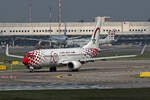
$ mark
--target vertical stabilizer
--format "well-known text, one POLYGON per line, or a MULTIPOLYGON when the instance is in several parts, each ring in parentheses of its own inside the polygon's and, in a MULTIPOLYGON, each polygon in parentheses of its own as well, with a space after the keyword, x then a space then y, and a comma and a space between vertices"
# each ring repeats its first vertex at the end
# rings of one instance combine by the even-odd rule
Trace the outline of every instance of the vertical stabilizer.
POLYGON ((109 31, 108 36, 105 38, 108 40, 115 40, 115 30, 111 30, 113 31, 109 31))
POLYGON ((95 29, 89 42, 87 45, 83 46, 83 48, 95 48, 99 49, 99 38, 100 32, 101 28, 100 30, 102 22, 102 21, 101 17, 97 17, 97 23, 95 29))
POLYGON ((64 36, 68 35, 66 33, 67 31, 66 24, 64 24, 65 26, 64 32, 64 36))

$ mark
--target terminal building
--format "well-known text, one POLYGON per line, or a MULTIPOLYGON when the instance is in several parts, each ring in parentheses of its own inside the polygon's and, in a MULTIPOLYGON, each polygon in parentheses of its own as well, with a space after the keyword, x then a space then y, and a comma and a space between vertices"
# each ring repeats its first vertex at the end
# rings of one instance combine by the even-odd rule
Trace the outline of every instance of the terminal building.
MULTIPOLYGON (((68 35, 91 35, 91 33, 92 33, 96 23, 96 22, 97 21, 93 22, 68 22, 62 23, 59 27, 59 23, 55 22, 48 22, 42 23, 44 22, 32 23, 0 23, 0 36, 18 35, 54 35, 60 35, 64 33, 65 27, 66 25, 66 30, 68 35)), ((122 22, 109 21, 110 17, 102 17, 102 23, 101 34, 106 34, 111 30, 116 30, 116 34, 121 35, 137 35, 150 34, 150 22, 144 22, 120 21, 122 22)), ((96 20, 96 17, 95 19, 96 20)))
MULTIPOLYGON (((65 30, 68 36, 80 35, 87 36, 91 37, 90 36, 94 30, 97 18, 98 17, 96 17, 94 22, 69 22, 61 23, 61 25, 57 22, 40 22, 22 23, 5 23, 7 22, 0 23, 0 45, 6 43, 4 42, 10 43, 14 43, 14 41, 20 45, 21 45, 20 43, 24 44, 25 43, 29 45, 32 43, 30 42, 25 42, 21 40, 16 39, 16 37, 20 36, 27 37, 41 38, 45 39, 49 38, 49 35, 63 35, 65 30)), ((104 16, 106 17, 102 17, 102 22, 101 33, 99 33, 103 36, 107 36, 105 35, 111 30, 116 30, 116 34, 119 38, 118 39, 118 43, 140 43, 145 42, 149 44, 150 44, 150 22, 146 21, 145 22, 139 21, 112 21, 111 22, 110 17, 104 16)), ((31 41, 34 42, 32 45, 35 45, 35 41, 31 41)))

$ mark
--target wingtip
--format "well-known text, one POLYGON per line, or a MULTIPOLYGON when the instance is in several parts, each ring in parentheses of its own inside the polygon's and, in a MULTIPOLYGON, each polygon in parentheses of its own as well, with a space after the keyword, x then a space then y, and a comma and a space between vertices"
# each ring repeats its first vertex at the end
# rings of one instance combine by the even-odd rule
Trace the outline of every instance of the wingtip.
POLYGON ((7 43, 6 48, 5 54, 8 56, 9 55, 8 50, 8 45, 7 43))
POLYGON ((147 46, 147 44, 145 44, 140 53, 140 55, 143 55, 147 46))

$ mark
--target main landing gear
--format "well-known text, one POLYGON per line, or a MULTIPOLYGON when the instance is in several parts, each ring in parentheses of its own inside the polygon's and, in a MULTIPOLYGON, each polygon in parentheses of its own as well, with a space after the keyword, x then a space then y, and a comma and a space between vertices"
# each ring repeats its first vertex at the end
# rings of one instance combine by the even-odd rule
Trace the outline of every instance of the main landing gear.
POLYGON ((57 71, 56 66, 53 66, 49 68, 49 71, 52 72, 56 72, 57 71))
POLYGON ((30 66, 27 66, 30 72, 34 72, 34 67, 30 66))

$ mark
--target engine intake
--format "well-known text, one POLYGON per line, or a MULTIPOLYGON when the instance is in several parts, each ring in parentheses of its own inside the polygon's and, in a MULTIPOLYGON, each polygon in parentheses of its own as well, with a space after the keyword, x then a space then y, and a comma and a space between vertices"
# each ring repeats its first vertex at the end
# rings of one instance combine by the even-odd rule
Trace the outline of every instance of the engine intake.
POLYGON ((78 71, 80 69, 81 65, 81 63, 77 61, 71 61, 73 62, 69 62, 68 65, 69 71, 78 71))

